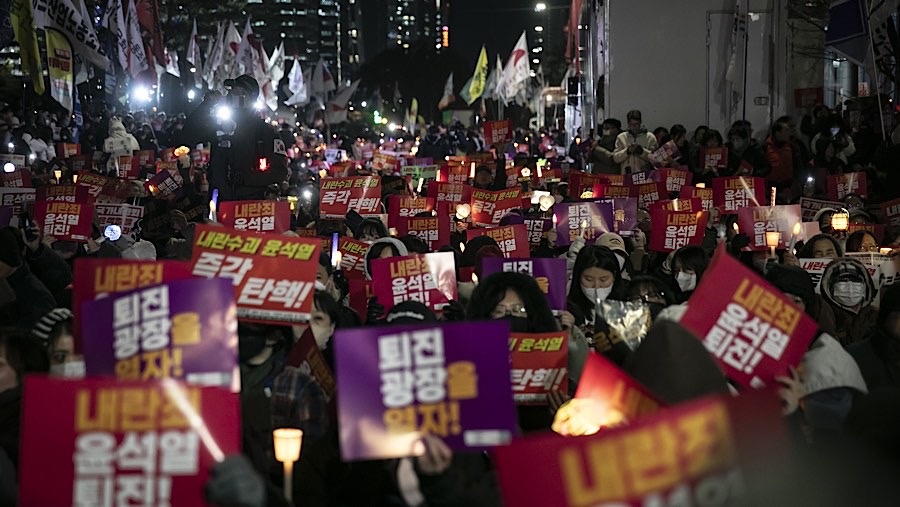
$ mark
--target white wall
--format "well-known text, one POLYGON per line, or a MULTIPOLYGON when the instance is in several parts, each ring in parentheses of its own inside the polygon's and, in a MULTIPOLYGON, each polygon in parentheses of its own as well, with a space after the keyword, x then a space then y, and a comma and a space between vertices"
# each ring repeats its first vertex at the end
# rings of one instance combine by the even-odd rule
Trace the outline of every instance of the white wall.
MULTIPOLYGON (((608 39, 609 63, 607 87, 607 116, 619 119, 624 123, 627 110, 641 109, 645 126, 650 130, 660 125, 668 128, 675 123, 681 123, 691 132, 696 126, 707 123, 707 11, 734 11, 735 0, 690 0, 684 3, 667 0, 608 0, 608 39)), ((717 47, 719 61, 726 66, 730 55, 727 36, 723 44, 719 41, 711 41, 711 48, 717 47)), ((750 11, 771 10, 775 0, 750 0, 750 11)), ((714 119, 718 115, 711 112, 713 127, 723 132, 728 125, 717 125, 714 119)), ((754 130, 768 127, 754 123, 754 130)), ((717 53, 711 50, 711 57, 717 53)))

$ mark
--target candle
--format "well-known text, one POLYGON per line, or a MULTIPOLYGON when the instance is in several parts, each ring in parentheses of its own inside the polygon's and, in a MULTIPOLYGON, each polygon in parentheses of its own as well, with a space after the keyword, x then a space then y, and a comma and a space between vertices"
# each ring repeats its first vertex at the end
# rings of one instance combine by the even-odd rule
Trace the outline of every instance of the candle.
POLYGON ((474 284, 478 284, 478 277, 473 271, 472 278, 473 279, 471 279, 474 284))
POLYGON ((680 207, 678 197, 673 200, 674 211, 678 212, 680 207))
POLYGON ((338 251, 334 253, 332 260, 332 265, 334 269, 337 269, 340 264, 341 264, 342 258, 342 252, 338 251))
POLYGON ((540 160, 537 165, 537 174, 538 178, 541 178, 542 176, 542 167, 543 165, 540 160))
POLYGON ((299 458, 302 446, 303 431, 299 429, 287 428, 280 428, 273 431, 274 448, 276 461, 283 463, 284 473, 284 495, 290 503, 292 501, 293 479, 293 465, 299 458))
POLYGON ((580 228, 580 236, 583 240, 585 233, 585 232, 587 225, 587 221, 588 220, 584 219, 581 221, 580 228))
POLYGON ((422 190, 422 187, 424 182, 424 178, 420 177, 419 180, 417 188, 417 193, 420 194, 421 194, 422 190))
POLYGON ((776 198, 777 190, 775 187, 771 187, 771 202, 769 206, 774 207, 776 203, 776 198))
POLYGON ((60 183, 61 178, 62 174, 62 171, 57 169, 58 170, 54 170, 54 175, 56 179, 57 183, 60 183))
POLYGON ((771 257, 775 257, 775 250, 778 245, 780 241, 781 233, 776 231, 777 232, 766 232, 766 243, 769 248, 771 253, 771 257))
POLYGON ((470 179, 474 179, 475 178, 476 164, 475 162, 472 162, 470 168, 470 173, 469 177, 470 179))
POLYGON ((793 228, 791 240, 788 249, 789 252, 793 253, 798 237, 802 229, 802 226, 800 222, 797 222, 793 228))

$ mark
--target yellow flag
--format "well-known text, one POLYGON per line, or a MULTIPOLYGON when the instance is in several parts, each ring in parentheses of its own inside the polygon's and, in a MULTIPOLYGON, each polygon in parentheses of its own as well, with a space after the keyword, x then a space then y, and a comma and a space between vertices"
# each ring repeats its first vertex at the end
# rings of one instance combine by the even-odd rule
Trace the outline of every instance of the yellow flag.
POLYGON ((68 38, 60 31, 50 28, 45 28, 47 52, 47 64, 50 81, 50 96, 61 104, 70 114, 73 110, 74 103, 73 96, 73 50, 68 38))
POLYGON ((10 16, 15 38, 20 47, 20 54, 22 71, 31 76, 35 93, 41 95, 45 92, 43 74, 35 26, 32 4, 30 0, 13 0, 10 6, 10 16))
POLYGON ((483 45, 474 72, 469 84, 467 96, 465 98, 468 104, 470 105, 481 96, 484 90, 488 71, 488 60, 486 51, 483 45))

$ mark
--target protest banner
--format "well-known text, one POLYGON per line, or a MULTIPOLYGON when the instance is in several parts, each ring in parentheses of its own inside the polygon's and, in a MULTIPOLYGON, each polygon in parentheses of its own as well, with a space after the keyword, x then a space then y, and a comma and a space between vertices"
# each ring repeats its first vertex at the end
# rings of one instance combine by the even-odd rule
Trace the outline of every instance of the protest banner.
POLYGON ((530 248, 527 238, 527 229, 524 223, 484 229, 469 229, 466 231, 467 237, 467 242, 478 236, 488 236, 494 239, 506 258, 524 258, 529 256, 530 248))
POLYGON ((530 247, 535 248, 540 245, 541 240, 546 237, 546 233, 550 231, 553 228, 552 219, 546 218, 524 218, 524 225, 526 226, 528 237, 530 247))
POLYGON ((704 211, 710 211, 714 206, 714 190, 710 188, 703 188, 685 185, 680 188, 679 199, 688 199, 697 198, 701 199, 702 206, 704 211))
POLYGON ((834 200, 841 200, 849 195, 854 194, 864 199, 867 197, 867 176, 865 172, 854 172, 852 173, 846 173, 835 175, 828 175, 827 180, 827 188, 829 199, 834 200))
POLYGON ((259 232, 280 234, 291 229, 291 207, 290 202, 284 201, 226 201, 218 204, 218 219, 224 226, 239 230, 246 230, 259 232))
POLYGON ((587 243, 592 243, 604 233, 613 230, 613 205, 608 202, 595 202, 561 203, 554 206, 554 221, 556 225, 557 238, 556 245, 561 246, 569 245, 578 237, 583 237, 587 243))
POLYGON ((613 231, 624 237, 631 236, 638 223, 637 215, 638 205, 638 199, 635 197, 617 197, 613 198, 604 198, 594 199, 594 202, 602 203, 606 202, 612 204, 613 208, 613 231))
POLYGON ((655 170, 647 170, 649 171, 644 171, 632 173, 626 175, 626 185, 631 186, 636 186, 648 183, 655 183, 661 181, 659 172, 655 170))
POLYGON ((308 320, 311 309, 321 243, 314 239, 232 230, 206 225, 200 225, 196 228, 192 262, 192 274, 199 277, 212 278, 218 277, 232 280, 238 311, 238 317, 251 321, 278 324, 290 324, 308 320))
POLYGON ((398 236, 412 235, 417 237, 423 241, 428 245, 430 251, 435 251, 444 246, 449 245, 451 238, 451 233, 450 229, 451 225, 449 215, 445 214, 439 214, 435 217, 425 217, 419 218, 413 217, 399 218, 397 224, 397 232, 398 236))
POLYGON ((34 221, 41 226, 44 237, 52 237, 59 241, 87 242, 92 232, 93 206, 86 203, 74 203, 55 201, 39 201, 34 204, 34 221))
POLYGON ((371 260, 371 270, 374 295, 387 311, 400 302, 411 300, 418 301, 437 312, 446 306, 450 300, 457 300, 457 291, 454 255, 451 251, 371 260))
POLYGON ((509 340, 509 348, 511 359, 511 378, 514 401, 520 405, 547 405, 549 393, 567 393, 568 387, 568 331, 563 331, 538 334, 520 333, 511 334, 509 340))
POLYGON ((691 185, 693 174, 689 170, 673 168, 659 168, 660 181, 664 183, 668 192, 680 193, 682 187, 691 185))
POLYGON ((401 171, 401 175, 410 177, 414 187, 417 187, 420 179, 426 182, 437 181, 440 166, 432 164, 428 164, 426 165, 407 165, 402 167, 401 171))
POLYGON ((341 366, 337 369, 338 403, 341 454, 344 461, 399 458, 415 455, 421 450, 420 438, 426 433, 440 438, 453 450, 475 451, 509 443, 517 423, 510 380, 509 325, 498 320, 472 323, 448 323, 440 325, 338 329, 335 335, 335 362, 341 366))
POLYGON ((350 308, 357 312, 358 315, 367 315, 368 301, 375 296, 371 280, 359 279, 349 279, 349 287, 350 291, 348 296, 350 308))
POLYGON ((838 210, 846 206, 841 202, 832 201, 802 197, 801 196, 799 203, 801 210, 802 222, 809 222, 814 221, 815 216, 818 211, 824 208, 830 208, 838 210))
POLYGON ((665 187, 665 184, 661 182, 647 182, 649 183, 640 184, 632 187, 633 191, 632 196, 636 196, 638 200, 637 206, 640 208, 648 208, 651 204, 668 197, 668 192, 665 187))
POLYGON ((700 160, 702 169, 711 169, 716 171, 727 168, 728 162, 728 147, 711 148, 703 147, 700 150, 700 160))
POLYGON ((365 260, 370 244, 344 236, 339 238, 338 245, 338 251, 341 255, 339 266, 347 279, 365 279, 365 260))
POLYGON ((95 204, 94 208, 97 224, 102 231, 107 225, 115 225, 121 227, 121 235, 130 235, 137 221, 143 218, 144 211, 144 207, 125 204, 95 204))
POLYGON ((428 196, 434 198, 436 206, 442 202, 446 202, 450 204, 449 210, 455 210, 455 205, 462 203, 470 203, 473 187, 465 184, 433 181, 429 183, 428 190, 428 196))
POLYGON ((398 154, 379 151, 374 154, 372 160, 372 168, 373 172, 378 172, 389 175, 400 170, 400 160, 398 154))
POLYGON ((64 184, 62 185, 49 185, 36 188, 35 201, 46 201, 79 202, 86 203, 90 201, 87 187, 78 186, 73 184, 64 184))
POLYGON ((887 225, 892 226, 896 226, 900 225, 900 199, 894 199, 894 200, 883 203, 880 208, 883 222, 887 225))
POLYGON ((479 190, 473 190, 471 197, 471 216, 472 220, 476 225, 485 226, 498 225, 500 221, 510 210, 521 208, 521 189, 516 188, 497 191, 479 190))
POLYGON ((650 212, 651 216, 651 221, 654 225, 653 232, 650 236, 649 250, 659 252, 670 252, 689 245, 697 246, 701 245, 705 234, 708 217, 708 212, 702 211, 671 211, 664 209, 655 209, 650 212))
POLYGON ((335 398, 336 388, 334 375, 319 347, 311 328, 307 328, 290 350, 287 359, 287 364, 314 378, 323 391, 327 403, 332 404, 335 398))
POLYGON ((31 173, 27 170, 18 168, 12 172, 0 171, 0 186, 14 188, 33 188, 31 173))
POLYGON ((323 178, 320 185, 320 216, 324 218, 344 218, 351 209, 362 215, 381 214, 381 201, 382 192, 380 176, 358 176, 356 177, 334 178, 323 178))
POLYGON ((86 172, 78 173, 77 186, 88 188, 88 193, 92 198, 96 199, 113 178, 109 178, 95 173, 86 172))
POLYGON ((698 336, 728 377, 745 388, 758 388, 773 384, 775 376, 789 376, 789 367, 798 365, 815 335, 817 324, 787 297, 726 252, 724 246, 719 246, 699 285, 692 295, 689 308, 681 320, 681 325, 698 336))
POLYGON ((740 208, 752 206, 764 206, 766 202, 766 191, 764 178, 754 177, 734 176, 736 177, 727 177, 713 178, 713 190, 714 206, 719 208, 725 214, 736 214, 740 208))
POLYGON ((885 224, 861 224, 849 223, 847 230, 847 236, 851 235, 855 232, 860 231, 864 231, 868 232, 875 237, 877 244, 882 244, 882 240, 884 236, 885 228, 885 224))
POLYGON ((396 195, 392 195, 388 197, 388 226, 396 228, 400 218, 406 218, 413 217, 420 213, 430 213, 435 210, 435 199, 431 197, 416 197, 396 195))
POLYGON ((579 171, 571 171, 568 176, 569 188, 568 190, 569 196, 575 199, 607 197, 606 195, 598 195, 595 191, 595 185, 603 185, 621 187, 626 187, 623 175, 620 182, 611 180, 612 175, 608 175, 600 174, 596 175, 579 171), (590 196, 585 194, 590 192, 590 196))
POLYGON ((14 215, 17 216, 26 209, 31 207, 35 201, 36 190, 32 188, 22 188, 0 187, 0 205, 14 208, 14 215))
POLYGON ((22 415, 21 456, 19 463, 19 505, 23 507, 63 506, 164 505, 174 507, 191 507, 207 505, 204 493, 211 467, 226 456, 241 453, 240 409, 238 397, 222 388, 190 386, 170 381, 154 382, 126 382, 114 379, 65 380, 42 376, 30 376, 26 379, 22 415), (53 476, 52 486, 46 481, 53 476))
POLYGON ((762 465, 784 461, 789 443, 777 400, 766 393, 754 393, 736 398, 723 396, 698 399, 642 418, 634 423, 583 437, 563 438, 554 434, 539 434, 515 440, 511 445, 496 448, 493 453, 504 503, 508 507, 585 507, 740 505, 750 503, 746 492, 751 485, 758 487, 771 482, 756 483, 756 471, 773 468, 762 465))
MULTIPOLYGON (((738 210, 738 222, 739 230, 750 237, 750 244, 744 248, 748 251, 763 251, 768 249, 766 232, 780 232, 777 249, 786 249, 792 242, 795 227, 801 223, 801 210, 800 205, 779 205, 777 206, 758 206, 745 207, 738 210)), ((802 226, 798 230, 797 239, 801 238, 802 226)))
POLYGON ((180 174, 176 171, 163 170, 152 177, 144 183, 144 187, 149 194, 158 199, 171 201, 175 199, 180 198, 183 194, 183 180, 180 174))
POLYGON ((655 210, 661 210, 687 212, 697 212, 704 211, 703 207, 702 200, 698 198, 693 198, 687 199, 678 198, 669 200, 669 199, 659 201, 650 205, 648 209, 651 213, 655 210))
POLYGON ((648 157, 652 165, 656 168, 661 168, 670 161, 674 161, 680 158, 681 154, 674 141, 670 140, 652 152, 648 153, 648 157))
POLYGON ((482 262, 481 272, 485 278, 494 273, 501 272, 513 272, 525 274, 534 279, 546 298, 551 310, 558 312, 566 311, 567 305, 567 281, 566 264, 564 259, 554 258, 507 258, 485 257, 482 262))
POLYGON ((25 155, 5 153, 0 153, 0 168, 7 163, 12 163, 17 170, 22 170, 26 169, 26 162, 25 155))
POLYGON ((498 143, 503 143, 512 141, 512 135, 513 133, 511 120, 500 120, 496 121, 488 121, 484 123, 484 143, 489 146, 498 143))
POLYGON ((617 185, 604 183, 593 185, 593 189, 580 194, 582 199, 589 199, 593 200, 607 198, 605 199, 620 198, 636 198, 634 187, 629 186, 617 185))
POLYGON ((196 385, 232 387, 236 392, 240 387, 237 359, 237 316, 231 282, 226 279, 206 279, 190 278, 113 294, 108 297, 84 303, 81 308, 83 315, 81 321, 86 374, 90 376, 113 376, 120 380, 157 380, 165 378, 177 378, 196 385))
MULTIPOLYGON (((861 262, 875 285, 876 289, 894 283, 896 279, 896 270, 895 259, 888 254, 872 253, 846 253, 846 257, 851 257, 861 262)), ((829 258, 799 258, 800 265, 810 276, 816 294, 820 294, 820 288, 821 280, 828 265, 835 259, 829 258)))

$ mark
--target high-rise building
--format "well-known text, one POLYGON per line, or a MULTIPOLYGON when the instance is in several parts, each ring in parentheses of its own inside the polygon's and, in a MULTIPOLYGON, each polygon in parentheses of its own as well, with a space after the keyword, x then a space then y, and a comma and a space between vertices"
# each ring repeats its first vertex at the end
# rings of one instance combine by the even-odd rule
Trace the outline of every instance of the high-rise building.
POLYGON ((449 0, 388 0, 384 2, 366 2, 361 11, 365 28, 365 42, 366 52, 372 56, 383 50, 396 47, 409 48, 412 44, 426 42, 440 46, 442 42, 443 27, 447 25, 447 16, 449 0))
POLYGON ((284 41, 286 55, 290 57, 295 55, 304 67, 314 65, 321 56, 335 76, 339 74, 343 63, 341 59, 341 0, 248 0, 247 10, 254 32, 261 37, 264 45, 270 53, 281 41, 284 41))
POLYGON ((362 62, 368 54, 367 47, 362 42, 364 30, 362 24, 363 15, 362 8, 362 0, 344 0, 340 10, 340 47, 341 73, 343 80, 353 79, 356 75, 362 62))

